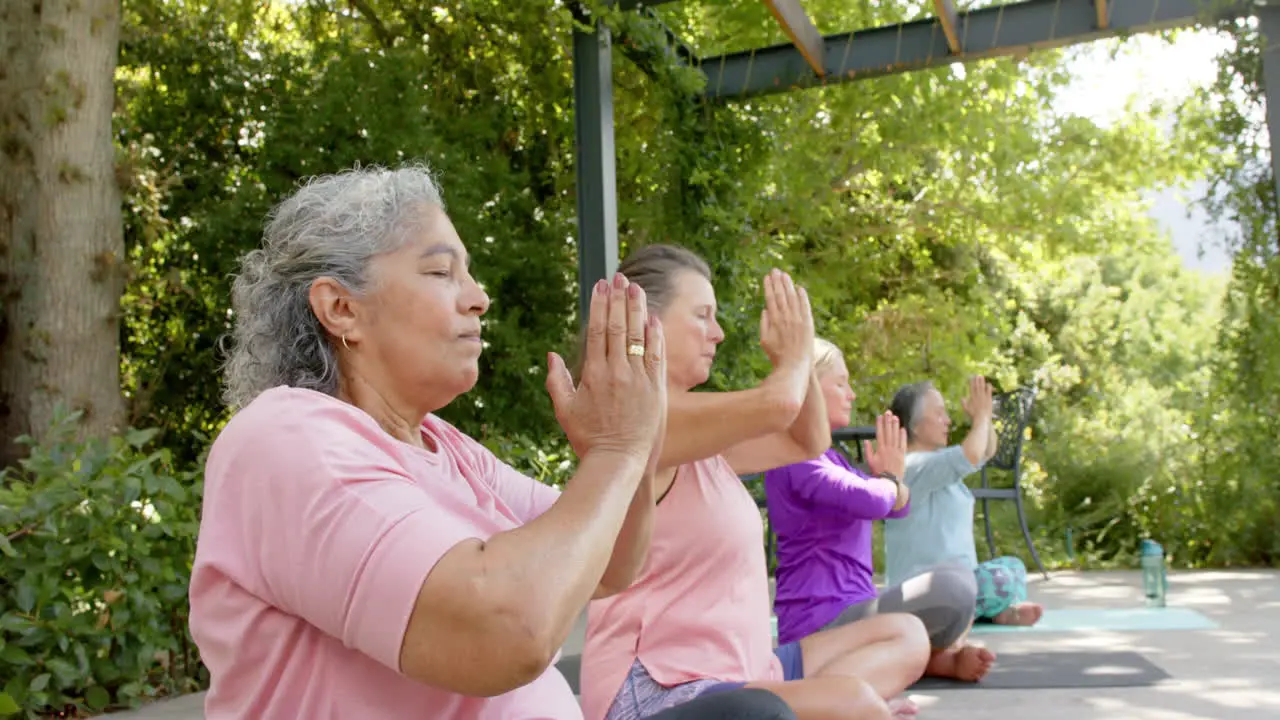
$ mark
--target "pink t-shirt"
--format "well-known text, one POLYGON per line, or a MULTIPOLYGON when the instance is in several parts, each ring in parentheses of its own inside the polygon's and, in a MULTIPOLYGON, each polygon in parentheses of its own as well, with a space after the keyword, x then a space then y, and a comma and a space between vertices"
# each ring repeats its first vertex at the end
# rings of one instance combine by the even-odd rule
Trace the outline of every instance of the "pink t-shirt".
POLYGON ((421 586, 437 561, 458 542, 472 538, 485 539, 534 519, 555 501, 558 492, 521 475, 445 422, 429 415, 421 426, 439 450, 432 454, 391 438, 366 412, 316 391, 279 387, 262 394, 233 417, 214 443, 207 462, 201 526, 190 590, 192 633, 213 678, 204 709, 209 720, 331 718, 582 720, 581 712, 565 679, 553 666, 533 683, 496 698, 468 697, 410 680, 398 672, 402 638, 421 586))
POLYGON ((667 496, 657 506, 648 557, 634 585, 622 593, 590 603, 582 666, 581 686, 584 715, 591 720, 604 717, 637 657, 656 682, 667 687, 706 678, 730 682, 781 681, 784 672, 772 649, 771 612, 762 520, 758 507, 725 458, 717 457, 681 466, 667 496))

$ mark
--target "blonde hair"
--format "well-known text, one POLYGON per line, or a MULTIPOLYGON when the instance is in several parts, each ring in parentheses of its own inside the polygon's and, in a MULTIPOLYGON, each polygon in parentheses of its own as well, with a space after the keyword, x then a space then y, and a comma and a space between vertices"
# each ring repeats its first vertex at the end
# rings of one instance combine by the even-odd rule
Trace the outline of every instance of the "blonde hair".
POLYGON ((820 375, 824 374, 834 368, 836 362, 843 359, 843 353, 834 343, 822 338, 815 338, 813 349, 813 368, 820 375))

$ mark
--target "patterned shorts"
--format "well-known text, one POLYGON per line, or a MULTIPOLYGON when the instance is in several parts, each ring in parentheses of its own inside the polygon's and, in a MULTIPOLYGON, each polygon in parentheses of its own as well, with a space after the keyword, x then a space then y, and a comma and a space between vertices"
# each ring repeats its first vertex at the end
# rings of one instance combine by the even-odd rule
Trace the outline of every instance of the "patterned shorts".
POLYGON ((1027 600, 1027 581, 1025 564, 1017 557, 1000 557, 980 564, 974 571, 978 589, 976 605, 976 618, 990 620, 1010 607, 1027 600))
MULTIPOLYGON (((713 679, 700 679, 669 687, 662 686, 653 678, 638 658, 633 663, 625 680, 604 720, 640 720, 690 701, 703 695, 740 689, 749 684, 745 682, 729 682, 713 679)), ((797 641, 774 648, 774 654, 780 664, 784 682, 804 679, 803 651, 797 641)))
POLYGON ((605 720, 640 720, 662 711, 692 700, 701 694, 723 683, 714 679, 702 679, 670 687, 665 687, 657 683, 650 675, 638 658, 633 664, 620 690, 606 715, 605 720))

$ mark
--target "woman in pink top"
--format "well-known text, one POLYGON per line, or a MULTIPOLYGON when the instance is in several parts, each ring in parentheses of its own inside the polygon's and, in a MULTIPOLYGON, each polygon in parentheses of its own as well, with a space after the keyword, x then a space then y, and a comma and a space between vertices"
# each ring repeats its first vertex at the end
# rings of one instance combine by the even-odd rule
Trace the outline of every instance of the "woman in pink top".
POLYGON ((656 244, 639 250, 622 263, 619 271, 646 290, 650 312, 661 317, 667 344, 669 411, 654 488, 658 498, 648 558, 631 588, 591 604, 582 671, 583 706, 588 719, 628 720, 647 717, 688 698, 744 685, 773 690, 791 705, 802 720, 883 718, 915 712, 909 701, 888 702, 921 676, 929 656, 929 641, 921 622, 909 614, 886 614, 809 636, 773 651, 770 624, 770 602, 761 513, 738 477, 822 455, 831 443, 822 393, 812 373, 813 324, 806 294, 777 270, 764 279, 766 307, 761 319, 761 343, 775 370, 760 386, 742 392, 689 392, 706 381, 723 334, 716 320, 716 301, 707 264, 688 250, 656 244))
MULTIPOLYGON (((233 291, 234 345, 226 368, 227 400, 238 410, 214 443, 208 459, 202 519, 190 591, 192 632, 212 676, 205 715, 213 720, 286 718, 581 719, 574 695, 552 663, 587 601, 629 586, 646 552, 653 508, 653 476, 665 406, 662 333, 646 314, 644 292, 621 277, 597 285, 590 307, 586 368, 576 388, 559 357, 550 354, 547 386, 559 420, 581 461, 562 494, 521 475, 432 413, 470 389, 477 381, 481 320, 490 302, 470 273, 466 250, 444 211, 436 184, 424 169, 363 169, 312 181, 273 211, 262 248, 245 257, 233 291)), ((741 695, 728 701, 764 710, 763 718, 785 718, 790 712, 775 698, 741 695)))

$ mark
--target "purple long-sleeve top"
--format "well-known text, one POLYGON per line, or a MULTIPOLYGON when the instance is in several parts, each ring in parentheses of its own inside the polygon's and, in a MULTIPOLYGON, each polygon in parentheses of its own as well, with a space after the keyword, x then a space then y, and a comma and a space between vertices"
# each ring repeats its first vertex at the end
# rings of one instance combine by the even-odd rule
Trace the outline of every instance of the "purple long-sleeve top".
POLYGON ((906 516, 910 504, 895 512, 896 488, 892 482, 868 476, 851 466, 840 452, 832 447, 819 458, 767 471, 764 483, 770 524, 777 538, 777 583, 774 611, 778 618, 779 643, 794 642, 818 630, 836 618, 846 607, 877 596, 873 578, 872 521, 906 516))

